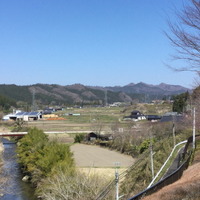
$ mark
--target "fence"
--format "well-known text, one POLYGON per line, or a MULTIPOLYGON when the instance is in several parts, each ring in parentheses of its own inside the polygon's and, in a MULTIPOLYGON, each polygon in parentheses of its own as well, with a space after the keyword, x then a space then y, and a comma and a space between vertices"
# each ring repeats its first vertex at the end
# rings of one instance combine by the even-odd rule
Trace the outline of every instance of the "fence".
MULTIPOLYGON (((177 169, 176 171, 175 171, 171 174, 162 180, 160 181, 156 184, 147 189, 131 198, 128 200, 139 200, 143 198, 145 196, 149 195, 170 184, 175 182, 176 181, 181 178, 182 175, 184 170, 188 167, 191 158, 192 152, 193 151, 189 151, 188 153, 189 146, 192 142, 193 140, 193 136, 189 137, 185 146, 182 156, 181 160, 185 159, 184 160, 181 164, 177 169)), ((197 139, 200 139, 200 136, 196 136, 197 139)))

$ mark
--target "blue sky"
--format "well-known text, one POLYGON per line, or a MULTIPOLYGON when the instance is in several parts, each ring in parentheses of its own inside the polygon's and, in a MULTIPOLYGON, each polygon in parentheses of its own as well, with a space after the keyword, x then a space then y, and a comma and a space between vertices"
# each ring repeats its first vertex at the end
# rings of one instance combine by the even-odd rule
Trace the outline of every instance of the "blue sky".
POLYGON ((132 83, 144 82, 150 84, 158 84, 162 82, 170 84, 180 85, 192 88, 194 81, 195 74, 188 72, 175 72, 167 68, 164 63, 171 64, 170 55, 175 51, 167 39, 163 32, 168 30, 167 23, 167 18, 170 17, 172 21, 175 20, 173 11, 174 7, 180 10, 184 2, 181 0, 75 0, 0 0, 0 84, 7 84, 28 85, 38 83, 68 85, 76 83, 95 86, 107 86, 124 85, 132 83))

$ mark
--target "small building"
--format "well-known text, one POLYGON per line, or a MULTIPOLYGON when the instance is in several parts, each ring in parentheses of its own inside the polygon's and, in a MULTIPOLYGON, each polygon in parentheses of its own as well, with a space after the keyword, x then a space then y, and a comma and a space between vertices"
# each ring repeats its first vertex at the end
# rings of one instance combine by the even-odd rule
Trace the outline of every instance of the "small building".
POLYGON ((63 108, 61 107, 57 107, 56 106, 55 111, 63 111, 63 108))
POLYGON ((162 116, 162 117, 160 121, 161 122, 175 122, 179 123, 183 121, 184 120, 184 116, 182 115, 166 115, 162 116))
POLYGON ((179 114, 176 112, 168 112, 163 115, 164 116, 177 116, 179 114))
POLYGON ((42 114, 40 112, 36 112, 32 111, 34 112, 20 112, 16 114, 17 119, 23 119, 25 121, 30 121, 37 120, 42 118, 42 114))
POLYGON ((86 138, 87 141, 93 141, 98 139, 102 141, 108 141, 113 139, 112 135, 110 134, 99 134, 92 132, 88 134, 86 138))
POLYGON ((18 112, 14 114, 9 114, 3 117, 3 120, 15 120, 13 121, 20 120, 28 121, 31 120, 29 121, 33 120, 37 120, 42 118, 42 114, 39 112, 24 112, 20 111, 22 112, 18 112))
POLYGON ((156 122, 154 121, 159 121, 161 118, 161 116, 157 115, 146 115, 146 119, 149 121, 156 122))
POLYGON ((65 113, 66 116, 80 116, 80 113, 65 113))
POLYGON ((125 120, 130 119, 136 121, 142 120, 146 120, 146 116, 139 111, 137 110, 133 110, 135 111, 132 111, 130 116, 125 116, 124 118, 125 120))
POLYGON ((88 134, 87 137, 87 141, 93 141, 98 139, 98 135, 96 133, 92 132, 88 134))
POLYGON ((2 120, 4 121, 15 120, 16 120, 16 118, 15 114, 10 114, 3 116, 2 120))
POLYGON ((41 112, 43 113, 41 114, 45 115, 52 114, 52 111, 50 110, 45 110, 41 112))
POLYGON ((140 111, 136 110, 135 110, 131 112, 131 116, 143 115, 140 111))
POLYGON ((53 114, 51 113, 55 112, 55 110, 56 109, 47 107, 41 112, 44 114, 53 114))

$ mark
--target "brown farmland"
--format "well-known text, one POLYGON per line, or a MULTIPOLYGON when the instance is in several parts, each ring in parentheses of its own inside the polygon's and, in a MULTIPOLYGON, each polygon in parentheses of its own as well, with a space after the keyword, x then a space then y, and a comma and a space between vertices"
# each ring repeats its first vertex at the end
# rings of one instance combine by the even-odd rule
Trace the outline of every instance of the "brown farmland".
POLYGON ((121 154, 120 153, 96 146, 80 144, 75 144, 71 146, 71 150, 74 154, 75 161, 77 166, 80 167, 86 167, 113 168, 115 167, 115 163, 118 162, 120 163, 120 167, 124 167, 126 168, 130 166, 134 163, 134 159, 130 156, 121 154))

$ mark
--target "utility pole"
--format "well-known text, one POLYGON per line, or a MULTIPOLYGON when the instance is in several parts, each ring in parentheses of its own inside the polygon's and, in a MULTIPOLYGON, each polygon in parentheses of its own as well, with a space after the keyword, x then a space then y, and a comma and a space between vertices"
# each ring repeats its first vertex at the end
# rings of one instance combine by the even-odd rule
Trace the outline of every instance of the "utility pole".
POLYGON ((173 135, 174 147, 176 145, 176 141, 175 130, 175 124, 173 122, 173 135))
POLYGON ((105 90, 105 107, 106 107, 108 103, 107 96, 107 90, 105 90))
POLYGON ((174 147, 176 144, 176 140, 175 131, 175 127, 174 116, 172 116, 173 118, 173 126, 172 124, 173 128, 172 126, 173 137, 174 147))
POLYGON ((117 161, 115 164, 115 177, 116 191, 116 200, 119 200, 119 174, 118 169, 120 165, 119 161, 118 163, 117 161))
POLYGON ((195 110, 195 106, 193 109, 193 149, 195 149, 195 125, 196 127, 195 122, 196 115, 195 110))
POLYGON ((36 106, 37 107, 36 105, 35 98, 35 88, 33 88, 32 93, 32 111, 36 111, 37 110, 36 106))
POLYGON ((152 139, 152 135, 150 138, 150 153, 151 165, 152 177, 152 181, 154 178, 154 168, 153 155, 153 150, 152 139))

